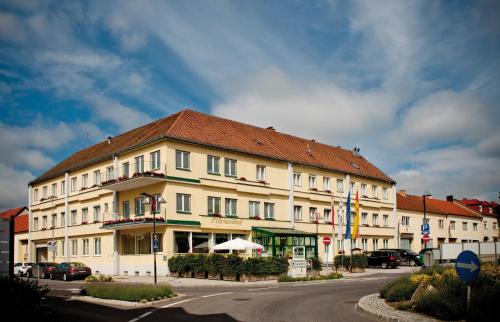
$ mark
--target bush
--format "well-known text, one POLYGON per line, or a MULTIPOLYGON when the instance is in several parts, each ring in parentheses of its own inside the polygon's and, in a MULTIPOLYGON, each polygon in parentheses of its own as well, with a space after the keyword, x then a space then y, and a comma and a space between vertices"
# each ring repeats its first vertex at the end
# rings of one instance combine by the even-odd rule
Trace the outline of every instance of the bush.
POLYGON ((366 268, 368 265, 368 260, 366 255, 364 254, 355 254, 353 255, 352 256, 352 267, 355 268, 366 268))
POLYGON ((96 275, 91 275, 87 277, 86 277, 84 281, 87 282, 111 282, 113 281, 113 277, 112 276, 102 275, 94 276, 96 275))
POLYGON ((337 255, 336 257, 335 255, 334 262, 335 268, 339 268, 341 267, 348 268, 350 264, 350 256, 346 255, 337 255))
POLYGON ((401 277, 394 280, 383 286, 380 290, 380 297, 385 299, 390 302, 400 301, 405 300, 410 300, 413 293, 416 289, 418 285, 412 283, 409 277, 405 276, 406 277, 401 277))
MULTIPOLYGON (((368 260, 366 255, 364 254, 353 254, 352 257, 352 267, 355 268, 366 268, 368 265, 368 260)), ((341 256, 343 255, 337 255, 334 259, 334 264, 336 268, 343 267, 347 269, 349 269, 351 265, 351 256, 347 255, 341 256)))
POLYGON ((119 300, 135 302, 140 302, 144 300, 149 301, 153 301, 157 299, 168 298, 175 296, 175 294, 169 286, 165 285, 139 284, 118 284, 96 283, 90 283, 92 284, 85 285, 82 290, 82 294, 98 298, 119 300))
POLYGON ((13 321, 48 321, 53 320, 52 313, 44 302, 44 297, 50 290, 45 286, 39 286, 36 281, 23 280, 15 278, 12 282, 5 276, 0 277, 0 278, 0 301, 2 304, 2 314, 6 320, 13 321))
POLYGON ((278 282, 291 282, 306 281, 323 280, 327 280, 338 279, 343 278, 343 275, 339 273, 331 273, 327 275, 312 276, 302 277, 292 277, 286 274, 283 274, 278 277, 278 282))
POLYGON ((311 257, 310 259, 312 263, 312 269, 315 270, 321 270, 322 266, 322 264, 321 260, 317 257, 311 257))

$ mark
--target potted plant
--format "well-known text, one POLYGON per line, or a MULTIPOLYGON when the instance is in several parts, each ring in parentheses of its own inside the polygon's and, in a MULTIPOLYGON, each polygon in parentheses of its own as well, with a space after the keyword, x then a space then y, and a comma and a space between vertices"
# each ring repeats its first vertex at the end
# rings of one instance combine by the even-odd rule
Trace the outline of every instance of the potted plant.
POLYGON ((89 222, 86 221, 82 221, 82 225, 85 225, 89 222))
POLYGON ((261 220, 260 216, 254 216, 253 219, 256 220, 261 220))
POLYGON ((209 214, 209 216, 214 217, 222 217, 221 214, 217 213, 211 213, 213 214, 209 214))

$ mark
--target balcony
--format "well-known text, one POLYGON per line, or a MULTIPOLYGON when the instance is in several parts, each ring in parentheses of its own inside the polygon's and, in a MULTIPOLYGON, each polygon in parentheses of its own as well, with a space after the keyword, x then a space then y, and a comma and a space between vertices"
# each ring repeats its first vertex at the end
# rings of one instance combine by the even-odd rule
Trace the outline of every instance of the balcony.
POLYGON ((121 167, 113 171, 106 173, 106 180, 101 183, 101 188, 104 189, 118 192, 135 189, 165 181, 166 181, 166 165, 162 164, 156 169, 144 171, 143 166, 138 172, 134 172, 131 176, 128 175, 129 171, 128 167, 121 167), (159 169, 165 169, 163 171, 159 169))

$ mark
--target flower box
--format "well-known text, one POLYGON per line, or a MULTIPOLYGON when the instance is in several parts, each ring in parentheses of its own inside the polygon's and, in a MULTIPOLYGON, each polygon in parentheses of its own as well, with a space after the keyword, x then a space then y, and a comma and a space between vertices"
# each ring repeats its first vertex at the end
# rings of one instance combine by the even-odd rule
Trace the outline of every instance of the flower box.
POLYGON ((222 217, 221 214, 209 214, 209 216, 214 217, 222 217))
POLYGON ((118 181, 124 181, 129 179, 129 177, 125 175, 124 176, 120 176, 118 179, 118 181))
POLYGON ((109 179, 111 180, 104 181, 100 184, 105 185, 110 184, 113 183, 114 183, 118 180, 114 179, 109 179))
POLYGON ((41 228, 42 231, 47 230, 47 228, 41 228))
POLYGON ((376 224, 377 225, 373 225, 373 227, 380 227, 380 225, 376 224))
POLYGON ((319 224, 319 221, 317 220, 313 221, 312 222, 312 223, 317 224, 319 224))
POLYGON ((330 221, 325 221, 325 224, 327 224, 331 225, 333 223, 330 221))
POLYGON ((271 221, 275 221, 275 219, 273 218, 264 218, 264 220, 271 221))
POLYGON ((97 220, 94 220, 93 223, 99 223, 101 221, 97 220))
POLYGON ((259 183, 266 184, 266 181, 264 180, 258 180, 257 182, 259 183))
POLYGON ((83 187, 79 190, 82 191, 89 189, 87 187, 83 187))
POLYGON ((331 190, 324 190, 325 192, 330 194, 331 192, 331 190))
POLYGON ((240 177, 239 180, 246 181, 246 178, 244 177, 240 177))
POLYGON ((318 189, 316 188, 311 188, 308 190, 313 191, 318 191, 318 189))
POLYGON ((81 221, 83 222, 80 224, 85 225, 89 222, 85 221, 81 221))
POLYGON ((258 216, 251 217, 255 220, 260 220, 262 219, 258 216))
POLYGON ((367 224, 361 224, 362 227, 369 227, 369 225, 367 224))

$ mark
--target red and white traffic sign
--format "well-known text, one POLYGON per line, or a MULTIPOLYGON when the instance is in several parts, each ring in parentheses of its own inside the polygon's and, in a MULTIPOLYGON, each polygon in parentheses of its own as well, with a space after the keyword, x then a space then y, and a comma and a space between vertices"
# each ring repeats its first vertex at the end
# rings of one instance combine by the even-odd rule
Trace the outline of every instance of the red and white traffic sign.
POLYGON ((325 236, 324 238, 323 236, 323 241, 324 245, 330 245, 331 243, 331 238, 327 236, 325 236))
POLYGON ((422 241, 425 242, 429 242, 431 239, 429 235, 428 234, 424 234, 422 237, 422 241))

